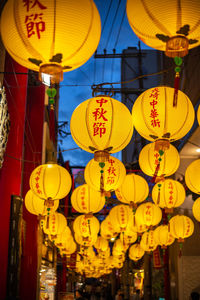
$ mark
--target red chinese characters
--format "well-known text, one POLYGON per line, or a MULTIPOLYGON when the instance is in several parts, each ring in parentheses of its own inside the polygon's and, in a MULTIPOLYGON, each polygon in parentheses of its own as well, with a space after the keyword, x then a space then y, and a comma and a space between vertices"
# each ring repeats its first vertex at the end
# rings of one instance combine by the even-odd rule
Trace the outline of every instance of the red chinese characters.
POLYGON ((29 39, 32 35, 36 35, 39 40, 41 37, 41 33, 45 31, 46 28, 45 23, 43 19, 43 11, 48 8, 42 4, 39 0, 23 0, 23 6, 26 7, 26 10, 28 14, 26 15, 24 23, 26 24, 27 36, 29 39), (35 12, 35 9, 37 9, 37 12, 35 12))
POLYGON ((101 97, 101 99, 96 100, 96 102, 98 105, 98 107, 92 112, 95 123, 94 121, 93 126, 93 136, 97 136, 97 135, 101 138, 106 132, 106 123, 108 120, 106 116, 107 112, 104 108, 103 105, 109 101, 101 97))
POLYGON ((158 100, 159 92, 158 88, 154 88, 152 91, 152 92, 149 97, 150 99, 151 97, 150 105, 152 106, 150 115, 151 121, 151 125, 154 127, 158 127, 156 126, 160 127, 160 121, 158 117, 159 115, 157 109, 158 100))
POLYGON ((173 198, 174 200, 173 195, 174 191, 173 190, 173 185, 170 181, 168 186, 170 197, 169 195, 169 200, 168 204, 173 205, 173 198))
POLYGON ((109 166, 107 170, 106 169, 107 177, 107 182, 105 183, 109 184, 113 184, 115 183, 116 175, 116 170, 115 165, 114 167, 115 161, 113 159, 109 159, 108 164, 109 162, 109 166))

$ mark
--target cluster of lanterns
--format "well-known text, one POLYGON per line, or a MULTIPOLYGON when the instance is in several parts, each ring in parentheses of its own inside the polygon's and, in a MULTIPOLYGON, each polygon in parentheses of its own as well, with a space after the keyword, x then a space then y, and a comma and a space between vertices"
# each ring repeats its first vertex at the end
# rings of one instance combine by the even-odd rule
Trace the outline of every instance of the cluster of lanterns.
MULTIPOLYGON (((157 0, 151 1, 127 0, 127 15, 131 27, 141 40, 153 48, 164 51, 166 55, 175 58, 176 68, 175 88, 160 86, 148 89, 137 98, 130 113, 127 107, 120 102, 105 95, 94 97, 83 102, 73 112, 70 126, 73 139, 83 150, 94 153, 94 157, 85 168, 85 184, 72 191, 71 202, 75 210, 82 214, 75 219, 73 224, 74 238, 64 216, 57 212, 59 201, 67 195, 71 188, 71 177, 65 169, 55 164, 47 164, 37 167, 32 173, 30 179, 30 188, 25 197, 26 208, 31 213, 40 216, 40 223, 44 231, 60 250, 61 255, 69 255, 77 250, 77 243, 80 245, 76 263, 76 271, 89 277, 98 277, 111 272, 113 268, 122 268, 126 252, 129 248, 129 258, 135 261, 139 259, 147 252, 155 250, 158 245, 165 247, 172 244, 176 238, 180 243, 194 232, 194 224, 189 217, 178 215, 171 218, 168 225, 160 225, 163 209, 171 213, 173 208, 181 205, 185 198, 185 190, 179 182, 164 178, 173 175, 179 166, 180 160, 177 150, 170 143, 179 139, 186 135, 193 125, 195 115, 193 106, 187 95, 177 89, 177 85, 183 56, 187 55, 188 49, 198 46, 200 42, 199 17, 200 1, 181 0, 181 9, 177 9, 175 1, 165 1, 164 11, 162 2, 157 0), (149 188, 145 178, 135 174, 127 174, 124 165, 110 154, 120 151, 128 145, 133 133, 133 126, 140 135, 151 142, 142 149, 139 158, 140 169, 151 178, 155 185, 152 191, 152 201, 148 198, 149 188), (115 192, 117 199, 124 204, 114 206, 101 224, 94 215, 104 207, 107 193, 115 192), (111 248, 108 242, 112 238, 116 240, 111 248), (142 239, 138 242, 138 234, 142 239)), ((6 49, 17 62, 26 67, 39 72, 39 77, 42 81, 44 73, 49 75, 51 84, 58 83, 63 78, 63 71, 71 71, 85 63, 95 51, 99 43, 101 31, 100 17, 93 0, 28 1, 16 0, 7 0, 1 18, 1 36, 6 49)), ((200 159, 188 166, 185 177, 187 185, 191 191, 200 194, 199 175, 200 159)), ((193 212, 196 219, 200 222, 199 207, 199 199, 194 202, 193 212)))

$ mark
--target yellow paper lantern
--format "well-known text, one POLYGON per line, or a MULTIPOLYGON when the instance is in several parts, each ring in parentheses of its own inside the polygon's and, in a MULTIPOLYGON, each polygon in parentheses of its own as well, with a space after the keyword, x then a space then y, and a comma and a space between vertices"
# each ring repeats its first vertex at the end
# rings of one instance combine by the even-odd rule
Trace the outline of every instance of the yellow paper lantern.
POLYGON ((140 244, 137 243, 137 244, 132 245, 129 249, 129 258, 135 261, 136 261, 142 258, 145 252, 141 247, 140 244))
POLYGON ((71 188, 72 182, 71 177, 68 171, 64 168, 58 165, 53 163, 51 163, 47 164, 41 165, 34 169, 32 173, 31 174, 29 183, 30 185, 31 190, 39 197, 43 199, 54 200, 61 199, 65 197, 69 192, 71 188))
POLYGON ((133 215, 127 225, 126 230, 125 228, 124 234, 126 234, 128 236, 134 235, 137 231, 138 234, 140 234, 148 230, 149 227, 146 225, 138 222, 138 219, 136 223, 136 220, 135 215, 133 215))
POLYGON ((55 212, 55 213, 50 214, 49 216, 45 216, 45 217, 42 223, 43 223, 43 230, 45 234, 51 235, 55 236, 61 234, 65 229, 67 225, 67 221, 64 215, 55 212))
POLYGON ((107 240, 100 236, 97 238, 96 244, 95 242, 94 247, 98 250, 102 251, 106 251, 108 249, 109 245, 107 240))
POLYGON ((61 234, 59 234, 54 238, 53 239, 50 237, 51 240, 53 240, 56 246, 58 247, 62 247, 63 244, 68 244, 66 243, 70 244, 73 240, 73 239, 70 228, 67 225, 64 230, 61 234))
POLYGON ((154 231, 154 238, 157 244, 161 246, 163 248, 167 248, 168 245, 170 245, 174 242, 175 238, 173 237, 169 231, 168 225, 159 225, 154 231))
POLYGON ((149 191, 149 188, 147 183, 145 179, 142 177, 133 173, 131 174, 126 175, 125 179, 123 183, 115 192, 116 195, 119 201, 124 202, 122 203, 132 204, 134 205, 141 202, 145 200, 148 195, 149 191))
POLYGON ((199 19, 200 4, 199 1, 191 1, 183 0, 178 4, 174 1, 169 0, 164 2, 157 0, 152 1, 128 0, 127 3, 127 15, 131 28, 142 41, 149 46, 158 50, 165 51, 166 55, 172 57, 179 56, 181 57, 186 55, 191 48, 196 47, 200 44, 199 35, 200 37, 200 30, 198 25, 199 19))
POLYGON ((87 184, 83 184, 75 189, 72 193, 71 200, 72 205, 75 210, 81 213, 88 214, 90 214, 98 212, 104 207, 105 201, 105 196, 101 193, 100 192, 93 189, 87 184))
POLYGON ((92 0, 62 1, 57 2, 49 1, 37 1, 33 2, 27 1, 25 2, 17 0, 9 0, 4 7, 1 18, 1 33, 3 42, 6 49, 13 58, 20 64, 29 69, 43 73, 50 74, 52 78, 52 83, 61 81, 63 76, 62 72, 70 71, 75 69, 84 64, 92 55, 96 49, 100 39, 101 27, 100 17, 97 8, 92 0))
POLYGON ((76 243, 73 241, 69 244, 69 243, 64 244, 64 248, 63 246, 60 250, 60 254, 62 255, 66 255, 68 256, 72 254, 76 251, 77 247, 76 243))
POLYGON ((152 191, 152 198, 155 204, 162 208, 166 208, 170 210, 170 212, 173 212, 173 207, 178 207, 184 202, 186 194, 183 185, 179 182, 175 180, 169 179, 167 179, 162 182, 157 183, 153 188, 152 191))
POLYGON ((59 205, 59 200, 52 201, 44 200, 36 196, 32 191, 33 190, 30 190, 26 193, 25 198, 25 206, 28 211, 32 214, 39 215, 46 215, 56 211, 59 205))
POLYGON ((106 239, 110 239, 115 237, 119 234, 118 233, 113 226, 110 219, 109 214, 101 223, 101 230, 100 232, 102 237, 106 239))
POLYGON ((130 112, 126 106, 120 102, 107 96, 97 96, 81 103, 73 112, 70 125, 72 137, 79 147, 88 152, 95 153, 94 159, 98 161, 107 161, 109 157, 109 153, 114 153, 123 149, 130 141, 133 131, 133 125, 130 112))
POLYGON ((97 235, 89 236, 90 237, 85 237, 78 235, 75 231, 75 236, 74 236, 77 243, 81 245, 81 246, 88 247, 93 246, 95 243, 97 239, 97 235))
POLYGON ((193 106, 191 102, 187 96, 181 91, 178 92, 177 106, 173 106, 174 89, 170 87, 159 86, 157 87, 151 88, 142 93, 136 100, 133 106, 132 112, 133 120, 134 125, 139 134, 146 139, 152 141, 156 141, 156 149, 162 148, 165 149, 169 148, 169 142, 171 142, 181 138, 186 135, 191 128, 193 124, 195 115, 193 106))
POLYGON ((137 233, 135 232, 131 234, 133 235, 128 235, 124 233, 126 232, 124 232, 120 234, 120 239, 125 245, 129 245, 134 243, 137 239, 137 233))
POLYGON ((114 243, 112 252, 116 254, 114 255, 118 254, 118 255, 122 254, 127 250, 128 246, 123 243, 120 239, 117 239, 114 243))
POLYGON ((179 242, 183 242, 185 238, 186 238, 192 235, 194 230, 194 224, 192 220, 188 217, 183 215, 177 215, 173 217, 172 217, 169 222, 169 230, 173 237, 179 240, 177 241, 179 242))
POLYGON ((128 206, 124 205, 117 205, 111 209, 109 214, 110 220, 116 232, 121 232, 125 231, 126 228, 128 223, 130 220, 133 214, 131 209, 128 206))
POLYGON ((198 159, 194 161, 187 167, 185 174, 185 182, 188 188, 193 192, 197 194, 200 194, 200 159, 198 159))
POLYGON ((103 251, 99 251, 99 257, 101 257, 103 259, 107 259, 110 255, 110 249, 108 246, 107 250, 103 251))
POLYGON ((95 236, 98 234, 100 226, 99 223, 98 219, 95 217, 94 216, 88 217, 85 215, 81 215, 77 217, 76 217, 73 224, 73 228, 75 233, 80 236, 85 237, 95 236))
POLYGON ((162 212, 160 208, 154 204, 150 202, 148 202, 141 204, 137 209, 135 215, 136 220, 136 224, 137 222, 140 224, 144 224, 147 226, 154 226, 158 224, 161 220, 162 216, 162 212))
POLYGON ((179 166, 180 162, 180 158, 179 154, 177 150, 174 146, 170 144, 169 149, 166 150, 162 156, 160 156, 159 152, 155 150, 155 143, 149 143, 142 149, 139 155, 139 164, 142 171, 149 176, 153 177, 154 176, 157 169, 157 165, 159 164, 159 168, 156 175, 158 177, 166 177, 171 175, 175 173, 179 166), (161 161, 157 160, 161 157, 161 161))
POLYGON ((199 222, 200 222, 200 198, 197 198, 194 202, 193 206, 192 207, 192 211, 195 219, 199 222))
POLYGON ((200 104, 197 111, 197 120, 200 127, 200 104))
POLYGON ((86 166, 84 173, 85 180, 88 185, 92 188, 99 191, 101 190, 101 175, 100 171, 103 171, 103 189, 106 191, 111 191, 115 190, 119 187, 120 187, 124 180, 126 175, 126 170, 122 162, 116 158, 110 156, 108 161, 106 163, 105 161, 105 166, 101 169, 98 162, 97 162, 93 159, 89 161, 89 162, 86 166))
POLYGON ((157 243, 154 237, 154 232, 155 231, 151 230, 150 231, 143 233, 140 243, 141 248, 145 251, 149 252, 150 251, 154 251, 156 249, 157 245, 157 243))

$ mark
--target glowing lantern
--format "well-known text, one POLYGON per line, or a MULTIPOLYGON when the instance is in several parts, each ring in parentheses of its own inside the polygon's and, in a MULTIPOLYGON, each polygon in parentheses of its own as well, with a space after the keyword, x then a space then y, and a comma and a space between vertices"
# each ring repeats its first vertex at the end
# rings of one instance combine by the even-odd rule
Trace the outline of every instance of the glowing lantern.
POLYGON ((136 223, 136 220, 135 215, 133 215, 128 223, 126 228, 124 232, 125 235, 130 236, 134 235, 136 231, 139 234, 148 230, 148 226, 144 224, 138 222, 138 219, 136 223))
POLYGON ((166 177, 171 175, 175 173, 179 166, 180 162, 180 157, 178 152, 176 148, 170 144, 169 149, 160 154, 158 153, 160 152, 155 150, 155 143, 149 143, 142 149, 139 155, 139 164, 142 171, 149 176, 154 177, 159 163, 159 167, 156 175, 158 178, 161 177, 166 177))
MULTIPOLYGON (((64 230, 61 234, 59 234, 54 238, 53 239, 54 242, 57 247, 62 247, 63 244, 70 243, 73 241, 73 237, 72 237, 70 228, 67 225, 64 230)), ((51 237, 50 238, 51 240, 51 237)))
POLYGON ((195 219, 199 222, 200 222, 200 198, 197 198, 194 202, 193 206, 192 207, 192 211, 195 219))
POLYGON ((123 243, 120 239, 118 239, 114 242, 113 249, 113 253, 117 254, 119 255, 123 253, 127 250, 128 246, 123 243))
POLYGON ((40 215, 46 215, 56 211, 59 205, 59 200, 57 200, 50 202, 48 200, 44 200, 36 196, 32 191, 33 190, 29 190, 26 194, 25 199, 25 204, 26 208, 31 214, 40 215))
POLYGON ((185 238, 186 238, 192 235, 194 230, 194 224, 192 220, 188 217, 183 215, 177 215, 173 217, 172 217, 169 222, 169 230, 173 237, 179 240, 177 241, 179 242, 183 242, 185 238))
POLYGON ((162 216, 162 212, 160 208, 154 204, 150 202, 148 202, 141 204, 137 209, 135 215, 136 220, 136 224, 137 222, 140 224, 144 224, 147 226, 154 226, 158 224, 161 220, 162 216))
POLYGON ((191 2, 186 0, 182 0, 178 7, 175 1, 166 1, 164 5, 161 1, 157 0, 153 1, 147 1, 127 0, 127 16, 131 27, 134 32, 144 43, 153 48, 164 51, 166 55, 171 57, 180 56, 180 57, 184 56, 188 53, 188 49, 198 46, 200 42, 199 38, 200 34, 199 26, 197 26, 199 19, 198 12, 200 9, 200 5, 199 1, 195 1, 191 2), (174 13, 167 13, 172 12, 174 13))
POLYGON ((79 147, 84 150, 95 154, 94 159, 97 161, 103 162, 107 161, 109 157, 109 153, 114 153, 123 149, 130 141, 133 131, 133 125, 131 115, 127 107, 120 102, 107 96, 99 96, 87 100, 81 103, 73 112, 70 125, 72 137, 79 147))
POLYGON ((149 89, 142 93, 136 100, 133 106, 132 112, 133 120, 134 125, 139 134, 148 140, 152 141, 156 141, 155 146, 157 151, 161 149, 165 150, 169 148, 169 143, 185 136, 192 126, 194 121, 194 109, 192 104, 188 97, 184 93, 180 91, 178 93, 178 97, 177 106, 173 106, 173 101, 174 89, 169 87, 164 87, 161 86, 149 89))
POLYGON ((112 224, 110 219, 109 214, 101 223, 101 236, 106 239, 110 239, 116 237, 118 234, 119 233, 115 231, 115 229, 112 224))
POLYGON ((140 245, 144 251, 154 251, 156 249, 157 245, 156 241, 154 237, 154 232, 155 231, 151 230, 150 231, 143 233, 140 243, 140 245))
POLYGON ((81 236, 76 233, 75 234, 75 238, 76 242, 82 246, 87 247, 93 246, 95 243, 97 239, 97 235, 89 236, 90 237, 85 237, 81 236))
POLYGON ((76 251, 77 247, 76 243, 73 241, 69 244, 69 243, 63 245, 65 246, 60 249, 61 250, 60 253, 61 255, 65 255, 69 256, 70 255, 76 251))
POLYGON ((120 234, 120 239, 125 245, 129 245, 134 243, 137 239, 137 233, 135 232, 131 234, 133 235, 126 235, 124 232, 120 234))
POLYGON ((30 177, 30 182, 29 180, 31 190, 39 197, 43 199, 51 200, 55 200, 64 198, 69 192, 71 188, 72 182, 71 177, 68 171, 64 168, 58 165, 53 163, 52 163, 41 165, 34 169, 30 177))
MULTIPOLYGON (((126 170, 122 162, 117 159, 117 158, 109 156, 109 161, 105 162, 105 166, 103 168, 103 189, 106 191, 112 191, 117 189, 123 182, 126 175, 126 170)), ((86 166, 84 174, 85 180, 88 185, 92 188, 96 190, 100 191, 101 185, 101 181, 100 183, 101 176, 99 163, 93 159, 89 161, 89 162, 86 166)))
POLYGON ((76 234, 83 237, 88 237, 97 235, 99 231, 99 226, 100 228, 99 222, 97 218, 93 216, 92 217, 88 217, 84 215, 81 215, 75 218, 73 225, 73 228, 76 234))
POLYGON ((152 193, 152 198, 155 204, 162 208, 167 208, 167 212, 173 212, 173 208, 179 206, 184 202, 186 194, 183 185, 179 182, 171 179, 167 179, 163 182, 160 182, 156 184, 153 188, 152 193))
POLYGON ((103 259, 105 259, 109 257, 110 255, 110 249, 108 246, 107 250, 103 251, 99 251, 99 256, 103 259))
POLYGON ((135 261, 136 261, 142 258, 145 252, 141 247, 140 244, 136 244, 132 245, 129 249, 129 258, 135 261))
POLYGON ((10 118, 8 110, 8 107, 6 99, 5 89, 0 87, 0 112, 1 120, 0 118, 1 123, 0 132, 0 168, 2 167, 4 158, 4 154, 5 152, 8 139, 8 136, 10 128, 10 118))
POLYGON ((119 201, 133 205, 140 202, 144 201, 148 195, 149 191, 148 185, 145 179, 142 177, 133 173, 131 174, 126 175, 125 179, 121 187, 116 190, 115 193, 119 201))
POLYGON ((20 64, 35 71, 40 71, 40 80, 43 72, 52 76, 52 83, 58 82, 63 79, 63 72, 73 70, 84 64, 92 55, 96 49, 100 39, 101 25, 99 13, 93 1, 89 0, 67 1, 60 1, 56 3, 49 1, 40 0, 34 2, 18 0, 9 0, 4 7, 1 18, 1 33, 3 42, 6 49, 13 58, 20 64))
POLYGON ((89 185, 85 184, 78 187, 72 192, 71 201, 73 208, 80 213, 89 214, 95 213, 101 210, 104 206, 105 202, 105 198, 103 194, 93 189, 89 186, 89 185))
POLYGON ((59 213, 53 213, 48 216, 45 216, 45 219, 41 222, 43 223, 42 225, 44 233, 46 234, 55 236, 61 234, 65 229, 67 225, 67 221, 64 215, 63 215, 59 213))
POLYGON ((110 220, 116 232, 121 232, 125 231, 127 225, 130 220, 131 216, 133 215, 132 211, 128 206, 124 205, 117 205, 111 209, 109 214, 110 220))
POLYGON ((108 241, 102 237, 100 235, 97 239, 96 244, 95 242, 94 247, 98 250, 105 251, 107 250, 109 245, 108 246, 108 241))
POLYGON ((198 159, 194 161, 187 167, 185 174, 185 181, 188 188, 193 192, 197 194, 200 194, 200 159, 198 159))
POLYGON ((161 246, 163 248, 167 248, 168 245, 170 245, 174 242, 175 238, 173 237, 169 231, 168 225, 159 225, 154 231, 154 238, 157 244, 161 246))

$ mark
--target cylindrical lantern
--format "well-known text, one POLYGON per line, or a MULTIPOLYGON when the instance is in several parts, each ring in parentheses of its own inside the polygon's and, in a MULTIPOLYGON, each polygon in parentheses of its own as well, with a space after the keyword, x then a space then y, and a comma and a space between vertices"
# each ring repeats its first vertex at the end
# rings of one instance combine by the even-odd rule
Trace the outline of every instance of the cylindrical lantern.
POLYGON ((133 173, 131 174, 126 175, 125 179, 121 186, 115 191, 115 193, 119 201, 124 202, 122 203, 132 204, 134 205, 145 200, 148 195, 149 191, 149 188, 147 183, 145 179, 142 177, 133 173))
POLYGON ((135 261, 136 261, 142 258, 145 252, 141 247, 140 244, 136 244, 132 245, 129 249, 129 258, 135 261))
POLYGON ((127 15, 130 26, 137 36, 147 45, 158 50, 165 51, 166 55, 171 57, 180 56, 180 57, 184 56, 188 53, 188 49, 198 46, 200 42, 199 38, 200 34, 200 29, 198 25, 199 19, 200 4, 199 1, 191 1, 183 0, 177 3, 177 2, 168 0, 164 2, 157 0, 152 1, 132 0, 127 0, 127 15))
POLYGON ((113 226, 116 231, 117 232, 121 232, 125 231, 126 228, 133 214, 131 209, 128 206, 124 205, 117 205, 111 209, 109 214, 110 220, 113 226))
POLYGON ((35 2, 16 0, 8 0, 4 8, 1 17, 1 33, 3 42, 6 49, 13 58, 20 64, 29 69, 36 71, 40 71, 40 78, 43 72, 52 76, 52 83, 58 82, 62 80, 63 72, 74 70, 86 62, 92 55, 96 49, 100 40, 101 26, 100 17, 97 8, 92 0, 70 0, 66 1, 62 0, 57 2, 48 0, 44 1, 33 1, 35 2))
POLYGON ((152 141, 156 141, 156 149, 165 149, 169 148, 169 142, 171 142, 181 138, 186 135, 191 128, 193 124, 195 115, 193 106, 189 98, 181 91, 178 92, 178 97, 177 106, 173 106, 173 102, 174 88, 161 86, 151 88, 142 93, 136 100, 133 106, 132 112, 133 120, 134 125, 139 134, 148 140, 152 141))
POLYGON ((34 169, 30 177, 30 182, 29 180, 31 190, 39 197, 43 199, 54 200, 61 199, 65 197, 69 192, 71 188, 72 182, 71 177, 68 171, 64 168, 58 165, 53 163, 51 163, 47 164, 41 165, 34 169))
POLYGON ((197 194, 200 194, 200 159, 198 159, 194 161, 187 167, 185 174, 185 182, 188 188, 193 192, 197 194))
POLYGON ((154 204, 150 202, 148 202, 141 204, 137 209, 135 215, 136 220, 136 224, 137 222, 140 224, 144 224, 147 226, 154 226, 158 224, 161 220, 162 216, 162 212, 160 208, 154 204))
POLYGON ((155 231, 151 230, 150 231, 143 233, 140 243, 140 247, 141 246, 143 250, 148 252, 150 251, 154 251, 156 249, 157 245, 156 241, 154 237, 154 232, 155 231))
POLYGON ((104 207, 105 201, 105 196, 101 193, 100 192, 93 189, 87 184, 83 184, 75 189, 72 193, 71 197, 71 201, 73 208, 77 211, 81 213, 88 214, 90 214, 98 212, 104 207))
POLYGON ((169 230, 173 237, 177 239, 178 239, 179 242, 183 242, 185 238, 186 238, 192 235, 194 230, 194 224, 192 220, 188 217, 183 215, 177 215, 173 217, 172 217, 169 222, 169 230))
POLYGON ((173 237, 169 231, 168 225, 159 225, 154 231, 154 238, 157 244, 161 246, 163 248, 167 248, 168 245, 170 245, 174 242, 175 238, 173 237))
POLYGON ((178 207, 179 206, 184 202, 186 194, 183 185, 179 182, 175 180, 169 179, 167 179, 162 182, 157 183, 153 188, 152 191, 152 198, 155 204, 162 208, 167 208, 167 212, 172 212, 174 207, 178 207))
POLYGON ((170 144, 169 149, 168 149, 163 153, 159 154, 159 151, 155 150, 155 143, 150 143, 145 146, 144 146, 139 155, 139 164, 142 171, 146 174, 151 177, 155 176, 155 172, 157 173, 155 177, 166 177, 171 175, 175 173, 179 166, 180 162, 180 158, 179 154, 177 150, 174 146, 170 144), (159 168, 157 167, 159 164, 159 168))
POLYGON ((53 213, 48 216, 45 216, 45 218, 42 223, 43 223, 43 229, 44 233, 48 234, 49 235, 58 235, 62 233, 65 229, 67 225, 67 221, 64 215, 63 215, 59 213, 53 213))
POLYGON ((33 214, 38 215, 46 215, 56 211, 59 205, 59 200, 52 201, 44 200, 36 196, 32 191, 33 190, 30 190, 26 193, 25 198, 25 206, 28 211, 33 214))
POLYGON ((124 104, 107 96, 97 96, 81 103, 73 112, 70 125, 72 137, 79 147, 88 152, 95 153, 94 159, 101 162, 108 160, 109 154, 117 152, 123 149, 130 141, 133 131, 133 124, 130 112, 124 104))
POLYGON ((93 216, 92 217, 88 217, 84 215, 81 215, 75 218, 73 225, 73 228, 76 234, 83 237, 88 237, 97 235, 99 231, 99 226, 100 228, 99 222, 97 218, 93 216))
POLYGON ((103 189, 106 191, 111 191, 115 190, 119 187, 120 187, 124 180, 126 175, 126 170, 122 162, 116 158, 111 156, 110 155, 109 159, 102 168, 100 167, 98 162, 97 162, 93 159, 89 161, 89 162, 86 166, 84 173, 85 180, 88 185, 92 188, 99 191, 101 190, 101 174, 103 174, 103 189))
POLYGON ((193 206, 192 207, 192 211, 195 219, 199 222, 200 222, 200 198, 197 198, 194 202, 193 206))

